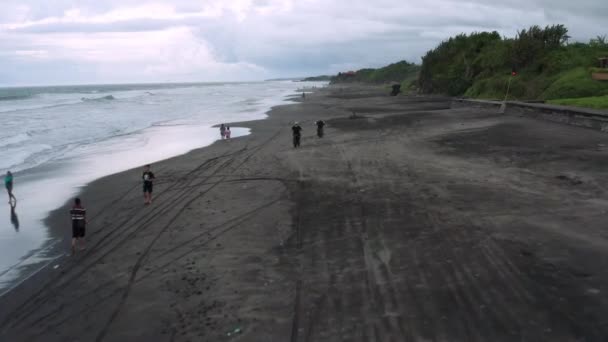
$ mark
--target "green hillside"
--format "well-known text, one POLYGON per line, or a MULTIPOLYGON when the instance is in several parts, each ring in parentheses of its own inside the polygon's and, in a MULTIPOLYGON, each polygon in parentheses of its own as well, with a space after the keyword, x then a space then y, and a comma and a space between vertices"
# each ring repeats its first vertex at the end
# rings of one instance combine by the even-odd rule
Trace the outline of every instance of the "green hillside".
POLYGON ((515 38, 503 38, 496 32, 485 32, 458 35, 443 42, 424 56, 417 84, 422 92, 479 98, 500 99, 504 98, 510 78, 510 99, 527 100, 547 100, 601 96, 608 95, 608 82, 593 80, 591 75, 598 63, 598 58, 608 56, 608 46, 605 37, 599 37, 587 43, 568 43, 567 29, 561 24, 542 28, 536 26, 520 31, 515 38), (510 76, 513 70, 517 71, 517 76, 510 76))
POLYGON ((417 79, 420 66, 406 61, 401 61, 378 69, 362 69, 352 73, 340 73, 332 79, 332 83, 346 83, 351 82, 372 83, 379 84, 397 82, 408 86, 417 79))

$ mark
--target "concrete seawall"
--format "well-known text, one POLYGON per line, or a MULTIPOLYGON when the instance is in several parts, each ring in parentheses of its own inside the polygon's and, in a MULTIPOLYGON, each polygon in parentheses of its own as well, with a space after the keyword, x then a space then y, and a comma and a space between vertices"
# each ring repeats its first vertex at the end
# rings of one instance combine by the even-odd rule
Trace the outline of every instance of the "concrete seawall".
MULTIPOLYGON (((540 119, 572 125, 577 126, 585 127, 605 132, 608 132, 608 111, 564 106, 535 103, 528 103, 516 101, 507 101, 505 115, 523 115, 540 119)), ((452 102, 452 108, 465 107, 490 108, 494 108, 498 111, 502 103, 501 101, 462 99, 454 99, 452 102)))

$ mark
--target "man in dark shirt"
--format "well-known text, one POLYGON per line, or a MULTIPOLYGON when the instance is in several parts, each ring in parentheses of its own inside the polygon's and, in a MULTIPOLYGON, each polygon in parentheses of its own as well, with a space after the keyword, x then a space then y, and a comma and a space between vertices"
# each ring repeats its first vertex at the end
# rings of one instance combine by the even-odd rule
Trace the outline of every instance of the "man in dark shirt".
POLYGON ((293 136, 293 140, 294 148, 296 148, 300 146, 301 134, 302 129, 298 123, 297 121, 292 128, 293 136))
POLYGON ((316 120, 317 130, 317 134, 319 138, 322 138, 324 134, 324 130, 325 122, 322 120, 318 120, 317 122, 316 120))
POLYGON ((75 254, 77 241, 81 241, 81 250, 85 250, 85 244, 84 240, 86 227, 86 209, 82 206, 80 198, 75 198, 73 207, 70 211, 72 222, 72 254, 75 254))
POLYGON ((143 184, 144 200, 144 204, 147 205, 152 203, 153 181, 155 178, 154 174, 150 171, 150 165, 146 165, 144 169, 144 171, 142 175, 143 184))

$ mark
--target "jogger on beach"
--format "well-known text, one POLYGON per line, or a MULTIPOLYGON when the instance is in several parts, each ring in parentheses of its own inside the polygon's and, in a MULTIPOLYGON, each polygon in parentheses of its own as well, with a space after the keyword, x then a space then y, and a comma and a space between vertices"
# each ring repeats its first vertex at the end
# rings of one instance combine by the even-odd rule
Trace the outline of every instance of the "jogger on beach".
POLYGON ((322 120, 318 120, 317 122, 316 120, 317 130, 317 134, 319 138, 322 138, 324 134, 324 130, 325 122, 322 120))
POLYGON ((146 165, 144 168, 144 171, 142 175, 143 185, 144 199, 144 203, 145 205, 150 204, 152 203, 153 181, 155 178, 154 174, 150 171, 150 165, 146 165))
POLYGON ((298 122, 294 122, 296 123, 292 126, 293 139, 293 142, 294 148, 298 148, 300 146, 301 134, 302 129, 298 122))
POLYGON ((11 172, 9 171, 8 170, 4 179, 5 186, 8 194, 9 200, 9 204, 11 204, 12 206, 12 201, 15 200, 15 197, 12 192, 13 188, 13 176, 11 172))
POLYGON ((72 254, 73 256, 76 252, 76 245, 79 240, 81 244, 80 250, 85 250, 85 241, 84 241, 86 226, 86 209, 82 206, 80 198, 75 198, 73 207, 70 211, 72 222, 72 242, 71 246, 72 254))

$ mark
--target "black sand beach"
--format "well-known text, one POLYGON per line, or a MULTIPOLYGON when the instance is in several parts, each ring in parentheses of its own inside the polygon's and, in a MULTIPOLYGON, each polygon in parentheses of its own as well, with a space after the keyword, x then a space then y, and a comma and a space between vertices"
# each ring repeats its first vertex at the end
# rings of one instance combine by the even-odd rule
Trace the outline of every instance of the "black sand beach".
MULTIPOLYGON (((518 116, 497 114, 495 110, 476 108, 450 109, 450 99, 438 97, 388 97, 386 88, 355 87, 323 89, 307 96, 305 102, 273 108, 267 120, 230 124, 252 128, 252 135, 227 141, 152 165, 157 178, 154 204, 144 208, 138 169, 107 177, 88 186, 80 196, 89 210, 88 247, 85 252, 58 260, 59 267, 43 271, 0 299, 0 341, 481 341, 603 341, 607 338, 608 242, 604 229, 608 211, 605 167, 608 163, 608 135, 597 131, 518 116), (301 149, 292 149, 290 125, 298 120, 305 129, 301 149), (316 138, 314 122, 320 118, 327 122, 325 139, 316 138)), ((51 215, 48 222, 58 234, 70 235, 66 206, 51 215)))

